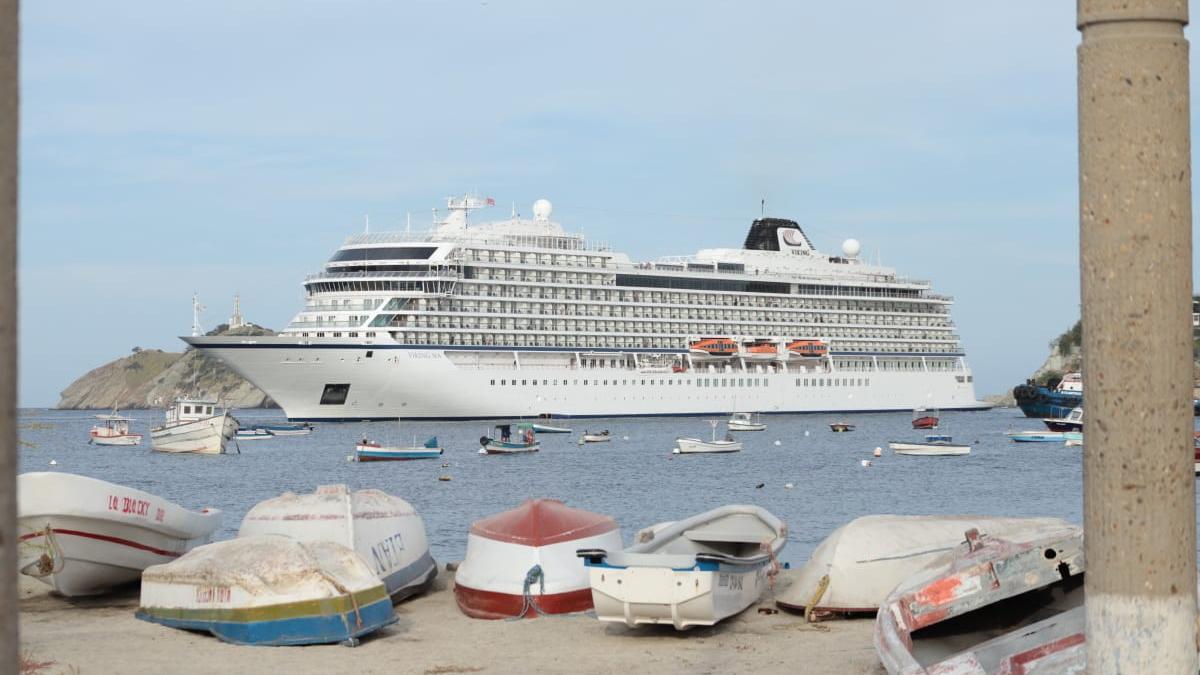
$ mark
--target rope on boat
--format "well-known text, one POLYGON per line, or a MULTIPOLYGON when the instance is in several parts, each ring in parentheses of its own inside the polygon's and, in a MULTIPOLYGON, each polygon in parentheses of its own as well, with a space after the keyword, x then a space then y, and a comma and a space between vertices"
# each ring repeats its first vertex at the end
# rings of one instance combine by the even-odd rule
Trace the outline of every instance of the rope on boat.
POLYGON ((533 583, 537 582, 539 587, 538 592, 539 595, 544 595, 545 591, 544 585, 544 574, 540 564, 535 564, 525 575, 522 594, 523 598, 523 603, 521 608, 517 615, 511 619, 521 619, 532 609, 536 616, 544 616, 543 612, 533 596, 531 590, 533 583))
POLYGON ((806 605, 804 615, 807 622, 812 623, 816 606, 827 590, 830 584, 830 576, 827 574, 822 576, 818 583, 817 588, 810 600, 806 605))
POLYGON ((60 572, 63 568, 64 562, 64 557, 53 533, 52 527, 48 523, 44 529, 21 542, 21 546, 42 550, 41 554, 36 561, 36 568, 31 564, 21 571, 33 577, 43 577, 60 572), (40 536, 41 540, 40 544, 32 542, 40 536))
POLYGON ((765 540, 760 543, 760 549, 766 551, 770 560, 770 565, 766 573, 768 579, 769 591, 773 597, 776 580, 778 575, 781 570, 781 565, 775 553, 773 546, 773 539, 771 540, 765 540))
POLYGON ((347 595, 351 602, 355 616, 356 629, 362 629, 363 623, 359 605, 356 596, 335 579, 323 571, 318 571, 319 575, 327 581, 339 592, 347 595))

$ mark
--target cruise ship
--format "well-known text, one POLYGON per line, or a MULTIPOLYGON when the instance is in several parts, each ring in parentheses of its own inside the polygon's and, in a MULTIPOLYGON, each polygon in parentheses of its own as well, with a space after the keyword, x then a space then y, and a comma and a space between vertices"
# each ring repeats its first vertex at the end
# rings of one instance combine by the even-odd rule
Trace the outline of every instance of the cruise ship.
POLYGON ((796 221, 765 217, 753 221, 742 247, 702 249, 693 255, 640 262, 554 222, 550 201, 538 199, 527 216, 472 223, 472 212, 494 205, 493 200, 470 195, 448 199, 446 215, 436 213, 432 229, 351 235, 320 270, 304 279, 305 307, 275 336, 195 336, 182 338, 196 348, 217 357, 269 395, 292 420, 455 419, 727 414, 733 411, 790 412, 987 408, 975 395, 972 375, 950 313, 953 298, 932 292, 930 282, 898 276, 895 270, 861 260, 858 241, 846 240, 839 255, 820 253, 796 221))

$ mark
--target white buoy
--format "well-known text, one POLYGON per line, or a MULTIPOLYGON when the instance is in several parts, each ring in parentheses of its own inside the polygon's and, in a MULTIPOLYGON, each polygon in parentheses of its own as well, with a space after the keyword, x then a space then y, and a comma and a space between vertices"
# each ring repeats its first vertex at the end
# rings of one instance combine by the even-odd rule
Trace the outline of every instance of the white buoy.
POLYGON ((782 444, 781 440, 775 440, 774 443, 775 446, 781 446, 782 444))
POLYGON ((882 456, 882 451, 881 447, 876 447, 873 452, 873 456, 878 458, 882 456))
POLYGON ((861 461, 861 466, 866 467, 871 467, 873 463, 869 460, 864 460, 866 459, 862 460, 861 461))
POLYGON ((51 461, 50 459, 49 465, 54 466, 58 465, 57 464, 57 461, 52 459, 51 461))
POLYGON ((629 440, 629 438, 628 436, 624 436, 623 435, 622 440, 627 441, 629 440))
POLYGON ((807 437, 810 435, 810 432, 807 430, 804 431, 804 436, 807 437))
POLYGON ((785 483, 784 486, 784 488, 789 490, 793 488, 794 487, 792 483, 785 483))
POLYGON ((672 451, 673 454, 680 454, 681 452, 679 448, 674 448, 672 451))
POLYGON ((347 455, 346 457, 346 461, 350 461, 351 463, 354 459, 354 456, 352 455, 347 455))

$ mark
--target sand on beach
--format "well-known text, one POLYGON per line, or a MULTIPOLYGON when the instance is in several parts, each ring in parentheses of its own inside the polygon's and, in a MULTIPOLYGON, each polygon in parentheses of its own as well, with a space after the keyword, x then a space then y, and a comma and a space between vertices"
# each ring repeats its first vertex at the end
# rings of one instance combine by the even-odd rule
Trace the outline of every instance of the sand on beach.
MULTIPOLYGON (((873 620, 832 621, 808 625, 801 616, 787 613, 760 614, 756 607, 776 608, 771 598, 714 627, 677 632, 668 626, 634 628, 603 624, 588 615, 554 616, 522 621, 489 621, 470 619, 458 610, 452 590, 453 573, 442 570, 431 591, 396 606, 398 622, 363 640, 359 646, 249 647, 226 644, 209 635, 172 629, 134 619, 139 594, 136 586, 102 597, 69 600, 49 594, 47 587, 35 580, 21 576, 20 628, 23 651, 32 662, 53 664, 37 673, 266 673, 330 673, 337 672, 438 675, 465 673, 601 673, 623 675, 640 672, 701 674, 768 673, 833 673, 877 675, 883 673, 872 646, 873 620)), ((789 572, 782 573, 778 592, 790 581, 789 572)))

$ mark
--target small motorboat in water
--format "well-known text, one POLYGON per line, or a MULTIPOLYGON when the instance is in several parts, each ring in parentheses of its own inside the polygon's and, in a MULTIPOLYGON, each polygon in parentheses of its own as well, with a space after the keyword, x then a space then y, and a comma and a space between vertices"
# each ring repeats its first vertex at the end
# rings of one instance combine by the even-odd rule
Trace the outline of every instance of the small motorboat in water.
POLYGON ((850 432, 855 430, 855 426, 852 424, 844 422, 837 422, 829 424, 831 431, 837 433, 850 432))
POLYGON ((150 493, 88 477, 56 472, 23 473, 17 478, 18 500, 19 571, 43 582, 63 596, 96 595, 138 579, 145 568, 173 560, 197 545, 206 543, 220 524, 223 514, 218 510, 191 511, 150 493))
POLYGON ((592 443, 611 442, 611 435, 608 429, 596 432, 585 431, 582 437, 582 441, 586 443, 592 443))
POLYGON ((479 439, 481 447, 478 454, 511 454, 540 451, 540 445, 536 439, 533 425, 528 423, 496 425, 496 437, 483 436, 479 439))
POLYGON ((234 437, 238 442, 260 440, 267 440, 273 438, 272 433, 264 429, 258 428, 238 428, 235 433, 234 437))
POLYGON ((385 461, 395 461, 437 458, 443 454, 443 450, 439 445, 436 437, 432 437, 420 446, 415 445, 394 447, 382 445, 364 438, 356 445, 354 457, 356 462, 385 461))
POLYGON ((264 430, 275 436, 307 435, 313 431, 314 427, 311 423, 262 423, 251 426, 251 428, 264 430))
POLYGON ((1083 411, 1082 407, 1076 407, 1064 418, 1046 418, 1042 420, 1049 430, 1066 432, 1073 431, 1077 432, 1082 431, 1083 423, 1083 411))
POLYGON ((793 582, 776 600, 780 607, 820 618, 837 615, 875 614, 888 595, 897 585, 956 547, 962 540, 964 531, 974 528, 991 537, 1007 537, 1024 532, 1071 528, 1067 521, 1051 518, 1001 518, 985 516, 937 516, 871 515, 855 519, 835 530, 818 546, 795 576, 793 582))
POLYGON ((344 485, 319 486, 313 494, 288 493, 258 503, 244 516, 238 537, 272 534, 285 535, 305 542, 326 541, 339 543, 356 551, 385 585, 390 596, 397 602, 426 588, 437 574, 437 566, 430 553, 423 520, 407 501, 375 489, 351 491, 344 485))
POLYGON ((715 420, 709 420, 712 427, 712 436, 710 441, 704 441, 698 438, 676 438, 676 447, 671 451, 675 454, 704 454, 737 452, 742 449, 742 443, 733 439, 728 433, 724 439, 716 439, 716 428, 719 422, 715 420))
POLYGON ((766 431, 767 425, 761 422, 759 413, 739 412, 735 412, 731 416, 727 423, 728 431, 766 431))
POLYGON ((972 527, 964 535, 965 541, 921 571, 899 584, 887 597, 876 615, 874 646, 883 665, 890 675, 928 673, 981 673, 989 675, 1038 672, 1070 673, 1085 672, 1085 647, 1083 593, 1084 561, 1082 530, 1076 527, 1029 528, 1008 538, 987 536, 972 527))
POLYGON ((152 447, 156 451, 176 453, 221 454, 226 451, 226 444, 235 434, 238 428, 237 421, 213 400, 178 398, 166 412, 166 419, 163 425, 151 430, 152 447))
POLYGON ((592 593, 584 563, 574 554, 578 548, 621 548, 623 544, 617 523, 611 517, 567 506, 560 501, 549 499, 530 499, 513 509, 479 520, 472 524, 468 537, 466 557, 456 572, 454 592, 458 607, 468 616, 481 619, 515 618, 586 611, 592 608, 592 593))
POLYGON ((901 455, 924 456, 945 456, 966 455, 970 453, 970 444, 954 443, 951 436, 942 434, 931 434, 925 436, 925 441, 892 441, 888 443, 890 449, 896 454, 901 455))
POLYGON ((1065 432, 1059 431, 1047 431, 1031 430, 1033 431, 1006 432, 1006 436, 1015 442, 1062 442, 1066 440, 1065 432))
POLYGON ((580 547, 578 554, 587 565, 596 615, 601 621, 622 623, 632 627, 641 624, 671 624, 679 631, 696 626, 709 626, 746 609, 760 598, 779 568, 777 558, 787 539, 787 526, 773 514, 757 506, 728 505, 679 521, 640 531, 637 544, 623 550, 580 547))
POLYGON ((396 621, 391 602, 383 585, 357 553, 343 545, 327 541, 301 541, 282 535, 260 535, 235 538, 197 548, 173 562, 148 568, 142 575, 141 598, 135 618, 175 628, 208 632, 226 642, 245 645, 297 645, 331 643, 358 644, 356 639, 396 621))
POLYGON ((940 419, 937 410, 928 410, 924 408, 918 408, 913 411, 912 429, 937 429, 940 419))
POLYGON ((571 433, 572 429, 566 427, 562 427, 539 423, 532 423, 533 430, 537 433, 548 433, 552 434, 561 433, 571 433))
POLYGON ((89 442, 97 445, 116 446, 127 446, 140 445, 143 434, 131 433, 128 425, 134 419, 122 416, 114 409, 112 414, 95 416, 101 423, 93 426, 89 433, 89 442))

